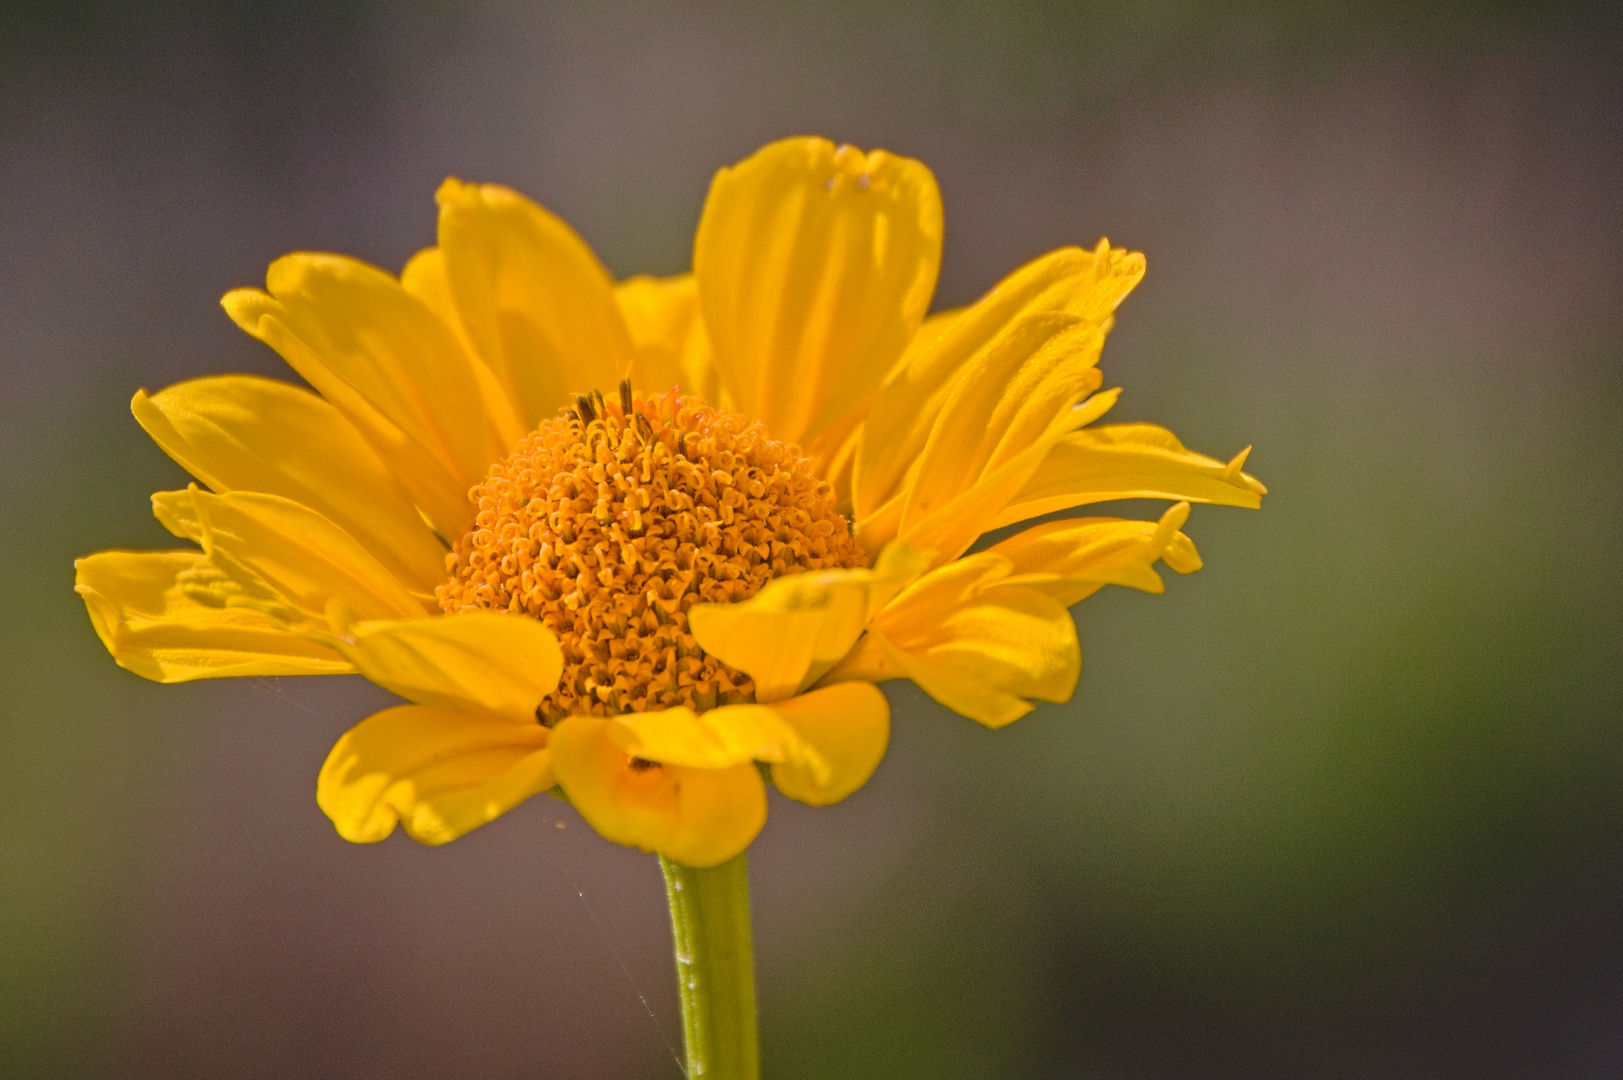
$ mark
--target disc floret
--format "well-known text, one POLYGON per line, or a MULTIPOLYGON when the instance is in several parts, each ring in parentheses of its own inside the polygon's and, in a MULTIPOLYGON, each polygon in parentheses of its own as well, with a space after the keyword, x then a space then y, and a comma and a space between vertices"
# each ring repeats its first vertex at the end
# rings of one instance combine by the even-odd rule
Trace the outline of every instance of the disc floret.
POLYGON ((747 599, 773 578, 800 571, 865 566, 867 560, 835 506, 832 490, 797 446, 772 440, 760 423, 673 390, 657 398, 643 398, 623 382, 615 401, 594 392, 532 432, 469 493, 478 510, 474 525, 446 558, 449 580, 435 590, 443 610, 498 609, 535 617, 559 638, 565 660, 562 679, 536 712, 549 725, 569 715, 612 715, 681 706, 701 710, 754 700, 754 682, 701 650, 688 628, 687 612, 695 603, 732 603, 747 599))

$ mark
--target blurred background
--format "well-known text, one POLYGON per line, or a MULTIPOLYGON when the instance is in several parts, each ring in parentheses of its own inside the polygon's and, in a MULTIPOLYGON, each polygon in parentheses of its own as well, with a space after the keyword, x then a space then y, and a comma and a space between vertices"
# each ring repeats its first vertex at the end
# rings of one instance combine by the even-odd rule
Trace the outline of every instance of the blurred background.
POLYGON ((1105 348, 1106 383, 1127 388, 1114 419, 1159 421, 1218 458, 1255 443, 1249 468, 1272 488, 1261 513, 1198 507, 1188 527, 1208 567, 1157 596, 1107 590, 1075 609, 1086 659, 1077 696, 994 734, 893 683, 895 740, 875 780, 841 806, 816 812, 778 800, 752 857, 767 1076, 941 1078, 1608 1077, 1623 1074, 1623 228, 1623 24, 1599 5, 1206 2, 665 4, 7 3, 0 7, 0 799, 0 1073, 8 1077, 675 1078, 680 1033, 662 888, 653 859, 602 842, 563 805, 543 797, 446 848, 345 845, 314 805, 314 776, 334 738, 386 696, 352 679, 239 680, 159 688, 114 667, 72 592, 72 558, 101 548, 173 545, 148 512, 147 493, 186 482, 128 415, 131 392, 218 371, 292 374, 227 321, 216 300, 295 248, 349 252, 393 270, 434 238, 433 190, 445 175, 513 184, 572 221, 616 274, 682 272, 710 175, 772 138, 808 132, 923 158, 941 180, 948 228, 938 306, 964 304, 1031 256, 1103 236, 1147 253, 1150 269, 1105 348))

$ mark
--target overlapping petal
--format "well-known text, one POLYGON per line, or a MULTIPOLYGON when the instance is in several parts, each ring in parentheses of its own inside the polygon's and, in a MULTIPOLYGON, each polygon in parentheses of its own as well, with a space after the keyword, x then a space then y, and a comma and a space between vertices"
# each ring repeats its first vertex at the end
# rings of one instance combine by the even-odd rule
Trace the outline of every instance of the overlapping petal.
POLYGON ((887 503, 900 496, 906 478, 933 434, 960 372, 982 357, 1005 354, 1008 346, 999 339, 1028 331, 1022 328, 1032 316, 1066 315, 1108 330, 1111 312, 1144 275, 1144 257, 1101 242, 1093 252, 1070 247, 1045 255, 1009 275, 976 303, 916 335, 902 359, 900 369, 887 380, 867 418, 862 442, 857 451, 853 481, 854 506, 859 519, 875 517, 887 503))
POLYGON ((506 430, 496 421, 502 412, 488 406, 502 394, 487 370, 468 354, 449 327, 390 275, 356 260, 333 255, 295 254, 275 261, 267 273, 267 292, 245 289, 229 293, 221 302, 240 327, 269 344, 349 420, 390 467, 414 500, 443 535, 457 536, 472 518, 465 493, 521 432, 506 430))
POLYGON ((480 358, 516 406, 525 431, 585 391, 612 388, 630 369, 634 354, 630 336, 611 291, 612 280, 585 242, 563 221, 519 193, 495 184, 470 184, 448 178, 436 194, 440 209, 438 238, 449 288, 464 330, 480 358))
POLYGON ((752 598, 735 604, 697 604, 688 611, 689 626, 701 647, 730 666, 749 674, 755 682, 757 701, 775 702, 807 688, 845 656, 878 610, 908 582, 927 569, 930 557, 903 544, 890 544, 880 555, 872 569, 829 570, 796 574, 769 582, 752 598))
POLYGON ((1242 471, 1249 447, 1226 463, 1185 449, 1172 432, 1151 424, 1124 424, 1096 427, 1074 432, 1061 439, 997 518, 993 528, 1039 515, 1100 501, 1130 498, 1161 498, 1253 508, 1258 508, 1266 487, 1242 471))
POLYGON ((151 437, 182 466, 217 493, 252 492, 281 496, 310 508, 352 536, 412 590, 426 594, 444 577, 444 550, 376 452, 332 405, 298 386, 253 376, 231 375, 195 379, 172 386, 152 396, 138 391, 132 402, 132 412, 151 437))
POLYGON ((743 413, 762 420, 775 439, 800 443, 820 435, 878 387, 924 318, 939 269, 942 221, 939 194, 933 176, 921 163, 880 151, 868 154, 818 138, 794 138, 771 144, 737 165, 717 173, 695 239, 694 267, 700 303, 716 366, 732 402, 743 413))
POLYGON ((739 704, 698 712, 682 707, 616 715, 607 730, 611 743, 628 754, 646 761, 704 769, 716 769, 757 761, 771 762, 796 760, 826 778, 828 766, 769 705, 739 704))
MULTIPOLYGON (((832 486, 836 495, 836 505, 840 512, 850 517, 854 515, 853 488, 856 457, 865 433, 865 427, 880 390, 876 388, 869 396, 856 403, 838 420, 821 434, 805 443, 804 450, 814 463, 818 471, 832 486)), ((905 351, 893 366, 886 381, 897 376, 905 369, 908 355, 923 342, 931 342, 938 338, 959 314, 960 308, 932 314, 925 320, 905 351)))
POLYGON ((257 610, 205 605, 190 597, 176 579, 196 568, 205 556, 199 551, 130 552, 104 551, 75 561, 75 589, 84 599, 95 631, 119 665, 147 679, 167 683, 219 677, 349 673, 355 668, 338 652, 289 631, 283 623, 257 610))
MULTIPOLYGON (((470 339, 453 295, 445 253, 437 246, 422 249, 402 268, 400 279, 401 287, 431 310, 453 334, 467 355, 483 361, 478 350, 470 339)), ((492 422, 505 444, 510 444, 528 430, 520 406, 511 389, 500 381, 487 364, 481 369, 481 387, 492 422)))
POLYGON ((369 680, 419 704, 493 715, 515 723, 534 723, 540 701, 556 687, 562 668, 562 655, 556 638, 539 622, 523 616, 475 611, 401 622, 373 621, 339 627, 334 646, 369 680))
POLYGON ((907 588, 876 617, 865 640, 829 679, 908 677, 942 704, 993 728, 1002 726, 1031 711, 1030 699, 1061 702, 1069 698, 1080 672, 1080 654, 1073 623, 1066 609, 1042 591, 1007 582, 1014 565, 1001 555, 985 551, 933 570, 907 588))
MULTIPOLYGON (((458 338, 473 356, 478 354, 468 340, 452 293, 444 252, 436 246, 423 249, 413 256, 403 268, 400 277, 402 288, 421 302, 439 318, 458 338)), ((516 424, 522 422, 515 412, 513 419, 516 424)))
POLYGON ((516 723, 495 717, 434 706, 410 705, 387 709, 366 719, 339 739, 318 774, 317 801, 343 838, 355 842, 382 841, 400 822, 414 839, 429 845, 443 844, 491 820, 555 783, 548 748, 549 731, 536 722, 516 723))
POLYGON ((889 738, 889 707, 882 693, 869 683, 851 682, 836 684, 773 703, 725 706, 699 714, 684 708, 615 716, 605 730, 611 744, 637 760, 702 769, 722 769, 755 761, 771 764, 774 781, 784 794, 815 806, 839 801, 865 783, 881 761, 889 738))
POLYGON ((1095 366, 1104 337, 1096 325, 1062 313, 1024 317, 960 370, 935 425, 903 490, 899 534, 910 544, 935 551, 940 561, 957 557, 990 523, 989 504, 1005 501, 1027 478, 1056 440, 1094 417, 1112 399, 1098 398, 1092 408, 1076 409, 1077 404, 1101 383, 1095 366), (998 498, 992 492, 1013 489, 998 498))
POLYGON ((1011 562, 1009 582, 1042 592, 1068 608, 1108 584, 1122 585, 1153 593, 1164 592, 1164 583, 1153 567, 1158 560, 1184 575, 1199 569, 1202 563, 1193 543, 1180 530, 1190 514, 1190 505, 1183 501, 1169 508, 1157 522, 1107 518, 1087 518, 1056 521, 1035 526, 988 549, 1011 562))
POLYGON ((560 786, 581 815, 605 838, 646 851, 656 851, 677 862, 694 867, 716 866, 743 850, 761 830, 767 811, 764 784, 754 764, 746 763, 715 769, 659 764, 635 757, 616 745, 610 735, 614 721, 600 717, 578 716, 562 720, 551 732, 552 763, 560 786))
POLYGON ((817 807, 838 802, 867 782, 885 755, 890 731, 888 702, 878 688, 867 682, 846 682, 818 689, 775 704, 772 709, 821 760, 822 768, 812 768, 805 760, 790 757, 772 764, 771 773, 775 786, 786 796, 817 807))
POLYGON ((613 291, 632 339, 635 356, 628 375, 634 388, 654 396, 676 385, 718 408, 731 408, 714 365, 699 308, 696 282, 692 273, 663 278, 640 275, 619 283, 613 291))
POLYGON ((174 534, 200 543, 208 559, 184 580, 196 598, 222 606, 234 601, 258 603, 259 608, 293 622, 323 618, 335 600, 363 619, 421 618, 426 612, 423 601, 413 596, 387 568, 343 530, 309 507, 277 495, 237 491, 216 495, 193 486, 187 490, 155 493, 152 500, 155 516, 174 534))

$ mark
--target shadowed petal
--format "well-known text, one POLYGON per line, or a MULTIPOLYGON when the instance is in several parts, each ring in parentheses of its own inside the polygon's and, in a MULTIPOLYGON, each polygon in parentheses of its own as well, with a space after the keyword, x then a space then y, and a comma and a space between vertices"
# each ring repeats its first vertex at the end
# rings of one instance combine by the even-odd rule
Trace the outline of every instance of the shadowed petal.
POLYGON ((402 622, 354 623, 334 644, 369 680, 415 702, 489 714, 520 723, 533 723, 540 700, 556 687, 562 668, 562 655, 556 637, 537 621, 520 615, 473 611, 402 622))
POLYGON ((107 551, 76 560, 76 590, 83 598, 97 634, 119 665, 145 678, 166 683, 221 677, 351 673, 355 667, 336 651, 289 631, 283 623, 256 610, 207 606, 189 597, 176 580, 206 558, 198 551, 139 552, 107 551))
POLYGON ((364 720, 338 740, 317 777, 317 801, 344 838, 357 843, 384 840, 399 821, 413 838, 430 846, 445 843, 489 821, 554 784, 547 745, 549 732, 538 723, 516 724, 500 718, 432 706, 410 705, 389 708, 364 720))
POLYGON ((193 379, 151 395, 138 391, 131 403, 132 411, 147 433, 175 460, 215 492, 246 491, 281 496, 307 506, 349 533, 412 589, 426 594, 444 577, 444 550, 381 459, 338 410, 315 394, 290 384, 244 374, 193 379))
POLYGON ((1153 593, 1164 592, 1164 583, 1152 565, 1160 559, 1179 573, 1191 573, 1203 565, 1193 544, 1180 530, 1191 510, 1187 502, 1171 506, 1157 522, 1101 518, 1061 520, 1034 527, 988 549, 1009 559, 1013 568, 1008 584, 1036 589, 1068 608, 1107 584, 1122 585, 1153 593))
POLYGON ((875 613, 906 583, 928 568, 929 557, 902 544, 891 544, 881 553, 874 568, 804 572, 773 580, 749 600, 731 604, 697 604, 688 611, 689 625, 702 648, 728 665, 748 673, 755 680, 757 701, 772 702, 788 697, 816 681, 848 652, 875 613))
POLYGON ((713 770, 655 763, 638 759, 616 746, 609 736, 611 719, 577 715, 563 720, 553 729, 551 746, 558 782, 581 815, 605 838, 646 851, 656 851, 679 863, 697 868, 718 865, 746 848, 763 826, 767 810, 764 784, 755 766, 747 763, 713 770))

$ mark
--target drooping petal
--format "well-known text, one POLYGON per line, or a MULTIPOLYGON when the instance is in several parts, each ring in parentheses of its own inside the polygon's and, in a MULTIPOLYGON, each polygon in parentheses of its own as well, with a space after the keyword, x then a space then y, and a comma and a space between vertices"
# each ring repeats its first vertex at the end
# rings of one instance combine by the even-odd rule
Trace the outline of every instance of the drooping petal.
POLYGON ((1249 447, 1227 463, 1187 450, 1170 430, 1149 424, 1119 424, 1078 430, 1062 438, 993 524, 998 527, 1059 510, 1095 502, 1129 498, 1161 498, 1253 508, 1258 508, 1266 487, 1242 471, 1249 447))
POLYGON ((564 663, 557 639, 538 621, 522 616, 495 612, 474 611, 400 622, 359 622, 341 630, 336 646, 369 680, 419 704, 492 715, 519 723, 535 723, 537 706, 556 686, 564 663))
POLYGON ((218 583, 235 595, 255 594, 261 585, 269 587, 288 607, 315 619, 323 619, 333 601, 341 602, 359 619, 420 618, 426 613, 423 601, 413 596, 388 569, 345 531, 309 507, 276 495, 239 491, 218 495, 194 487, 152 495, 155 516, 174 534, 201 543, 210 564, 224 576, 218 583))
POLYGON ((887 380, 865 422, 863 439, 856 452, 853 480, 854 507, 860 520, 870 517, 901 492, 905 475, 923 451, 960 370, 972 359, 998 350, 997 340, 1034 315, 1065 314, 1107 329, 1111 312, 1144 275, 1144 257, 1101 242, 1093 252, 1068 247, 1042 257, 1013 272, 975 304, 933 327, 928 323, 910 345, 897 372, 887 380))
POLYGON ((913 583, 877 615, 870 632, 897 667, 937 701, 990 727, 1001 727, 1031 710, 1027 697, 1050 701, 1068 700, 1080 672, 1080 655, 1073 622, 1065 608, 1039 591, 1006 583, 1013 565, 1001 555, 985 552, 942 566, 913 583))
POLYGON ((138 391, 131 404, 133 414, 151 437, 175 460, 215 492, 257 492, 285 497, 313 509, 352 536, 412 590, 427 594, 444 576, 444 550, 374 450, 333 406, 311 392, 279 381, 244 375, 198 378, 169 387, 153 396, 138 391))
POLYGON ((302 376, 347 417, 376 450, 443 535, 457 536, 472 517, 465 493, 506 450, 514 433, 500 426, 486 404, 501 393, 488 371, 462 347, 454 332, 392 276, 356 260, 330 255, 292 254, 274 262, 266 275, 269 294, 247 289, 228 293, 222 303, 238 325, 276 349, 302 376))
POLYGON ((746 848, 763 826, 767 810, 764 784, 755 766, 747 763, 716 769, 659 764, 636 758, 615 745, 609 734, 612 721, 601 717, 579 716, 563 719, 551 732, 552 763, 560 785, 576 809, 604 838, 645 851, 657 851, 676 862, 695 867, 717 866, 746 848))
POLYGON ((316 800, 345 840, 376 843, 389 835, 399 821, 417 841, 434 846, 459 837, 554 785, 546 729, 537 723, 516 724, 500 718, 432 706, 410 705, 389 708, 366 719, 339 739, 319 772, 316 800))
POLYGON ((1152 565, 1160 559, 1179 573, 1191 573, 1202 565, 1193 543, 1180 530, 1191 510, 1186 501, 1171 506, 1157 522, 1104 518, 1069 519, 1038 525, 987 549, 1010 560, 1013 569, 1007 582, 1042 592, 1068 608, 1107 584, 1124 585, 1152 593, 1164 592, 1164 583, 1152 565))
POLYGON ((634 757, 663 764, 715 769, 757 761, 775 762, 793 760, 824 776, 828 766, 779 715, 774 705, 744 704, 719 707, 700 713, 683 707, 614 716, 607 731, 611 743, 634 757))
POLYGON ((689 626, 700 646, 723 662, 750 675, 756 684, 756 700, 769 703, 791 696, 817 680, 846 654, 879 608, 929 565, 928 556, 899 543, 882 550, 874 568, 806 572, 769 581, 753 598, 735 604, 695 604, 688 612, 689 626))
POLYGON ((822 771, 808 766, 804 760, 791 758, 772 763, 773 782, 782 794, 816 807, 838 802, 867 782, 884 756, 890 732, 888 702, 878 688, 867 682, 846 682, 815 690, 768 706, 816 752, 823 765, 822 771))
POLYGON ((597 389, 608 393, 629 370, 634 356, 631 339, 611 291, 612 280, 585 242, 563 221, 515 191, 495 184, 470 184, 447 178, 435 195, 440 206, 439 239, 452 296, 472 346, 516 404, 526 431, 570 402, 575 394, 597 389))
POLYGON ((882 693, 868 683, 848 681, 770 704, 733 705, 698 713, 682 708, 612 717, 606 732, 610 743, 632 757, 666 765, 716 769, 758 761, 772 764, 774 780, 786 794, 815 806, 837 802, 866 782, 882 758, 889 735, 889 707, 882 693))
POLYGON ((736 408, 763 421, 775 439, 801 443, 820 434, 878 387, 924 318, 939 270, 942 224, 939 194, 933 176, 921 163, 880 151, 869 153, 816 138, 793 138, 774 143, 715 177, 696 236, 694 261, 700 304, 717 368, 736 408))
POLYGON ((221 677, 351 673, 355 668, 338 652, 289 631, 282 623, 256 610, 207 606, 189 598, 175 580, 205 558, 198 551, 133 552, 107 550, 75 561, 76 590, 84 599, 95 630, 119 665, 145 678, 166 683, 221 677))

